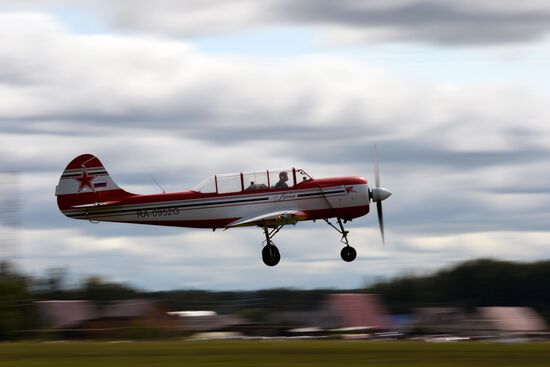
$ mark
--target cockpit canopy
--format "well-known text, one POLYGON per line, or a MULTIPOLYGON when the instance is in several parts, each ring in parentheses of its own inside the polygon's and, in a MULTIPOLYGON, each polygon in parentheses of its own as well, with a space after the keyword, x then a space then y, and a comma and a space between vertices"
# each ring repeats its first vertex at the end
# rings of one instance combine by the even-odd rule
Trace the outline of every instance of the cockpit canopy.
POLYGON ((191 189, 192 191, 202 193, 216 193, 221 194, 247 191, 262 190, 282 190, 296 186, 313 178, 304 171, 305 170, 292 168, 293 169, 266 171, 248 172, 216 175, 202 182, 191 189))

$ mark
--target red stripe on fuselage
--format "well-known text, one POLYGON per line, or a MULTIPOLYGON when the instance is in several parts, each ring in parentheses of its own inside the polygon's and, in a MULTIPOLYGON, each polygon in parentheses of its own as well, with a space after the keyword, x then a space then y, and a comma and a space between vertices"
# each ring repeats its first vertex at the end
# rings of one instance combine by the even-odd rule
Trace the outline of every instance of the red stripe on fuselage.
MULTIPOLYGON (((158 221, 117 221, 117 223, 122 223, 141 224, 178 227, 201 228, 223 228, 241 218, 223 218, 225 219, 205 220, 184 220, 170 221, 166 220, 158 221)), ((321 209, 317 210, 303 211, 308 218, 304 220, 318 220, 328 218, 339 217, 343 219, 348 220, 363 216, 369 213, 369 205, 364 206, 336 209, 321 209)))
MULTIPOLYGON (((188 211, 240 206, 270 204, 274 204, 274 202, 268 200, 264 200, 252 202, 243 202, 237 201, 224 204, 216 204, 214 199, 210 205, 208 201, 204 201, 194 204, 188 204, 193 206, 185 208, 183 202, 170 202, 160 207, 158 202, 151 202, 149 207, 144 204, 139 204, 139 207, 125 206, 121 206, 119 202, 114 205, 105 205, 89 208, 89 213, 74 214, 74 210, 79 211, 83 209, 77 209, 64 211, 64 214, 71 217, 71 215, 80 216, 86 215, 93 219, 111 221, 114 217, 132 214, 140 210, 150 210, 172 208, 177 208, 181 211, 188 211)), ((337 208, 329 208, 327 213, 329 217, 338 216, 345 218, 351 218, 350 215, 354 217, 361 216, 369 212, 367 207, 366 212, 361 204, 356 206, 337 208), (355 215, 347 210, 354 210, 360 214, 355 215)), ((324 193, 318 192, 315 197, 304 197, 292 199, 286 199, 282 202, 287 203, 292 201, 311 200, 316 200, 321 198, 324 193)), ((346 194, 337 196, 344 196, 346 194)))

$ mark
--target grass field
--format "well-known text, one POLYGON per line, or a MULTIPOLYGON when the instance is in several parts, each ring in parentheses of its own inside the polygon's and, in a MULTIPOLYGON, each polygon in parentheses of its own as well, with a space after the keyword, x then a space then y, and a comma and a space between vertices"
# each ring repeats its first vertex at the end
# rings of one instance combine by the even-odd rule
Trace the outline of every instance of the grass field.
POLYGON ((135 342, 119 343, 97 342, 73 342, 53 343, 25 342, 0 344, 0 367, 25 366, 79 367, 94 366, 104 367, 143 366, 153 367, 162 366, 408 366, 519 366, 550 366, 550 343, 510 344, 502 344, 478 342, 433 344, 420 342, 314 341, 170 341, 166 342, 135 342))

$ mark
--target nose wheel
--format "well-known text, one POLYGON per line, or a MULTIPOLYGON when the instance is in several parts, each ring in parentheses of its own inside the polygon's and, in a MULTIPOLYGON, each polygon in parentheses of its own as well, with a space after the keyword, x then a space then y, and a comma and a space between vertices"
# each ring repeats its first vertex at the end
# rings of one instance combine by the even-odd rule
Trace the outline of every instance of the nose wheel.
POLYGON ((273 242, 272 239, 274 236, 283 226, 281 225, 269 231, 267 227, 263 227, 266 238, 264 242, 265 244, 262 250, 262 259, 265 265, 272 267, 276 265, 280 262, 280 257, 281 259, 280 253, 278 249, 273 242))
POLYGON ((348 262, 352 262, 356 258, 357 254, 355 249, 351 246, 347 245, 348 246, 343 247, 341 251, 341 257, 344 261, 348 262))
POLYGON ((347 262, 351 262, 355 260, 357 256, 357 252, 349 243, 347 236, 349 232, 344 227, 341 218, 337 218, 337 223, 338 221, 339 228, 332 224, 328 219, 324 219, 326 223, 332 227, 342 235, 341 242, 345 244, 341 251, 341 258, 347 262))

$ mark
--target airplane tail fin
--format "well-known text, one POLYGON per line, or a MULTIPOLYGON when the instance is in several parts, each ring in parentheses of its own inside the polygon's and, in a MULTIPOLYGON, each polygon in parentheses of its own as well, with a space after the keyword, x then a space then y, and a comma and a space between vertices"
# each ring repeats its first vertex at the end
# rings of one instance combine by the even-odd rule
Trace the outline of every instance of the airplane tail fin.
POLYGON ((64 212, 68 210, 78 209, 100 205, 113 204, 134 194, 127 192, 119 187, 113 180, 98 158, 90 154, 83 154, 73 159, 67 166, 63 172, 55 191, 59 209, 64 212))

